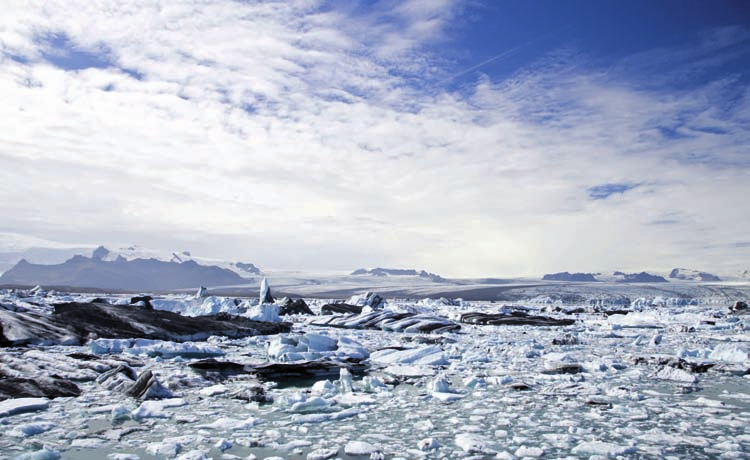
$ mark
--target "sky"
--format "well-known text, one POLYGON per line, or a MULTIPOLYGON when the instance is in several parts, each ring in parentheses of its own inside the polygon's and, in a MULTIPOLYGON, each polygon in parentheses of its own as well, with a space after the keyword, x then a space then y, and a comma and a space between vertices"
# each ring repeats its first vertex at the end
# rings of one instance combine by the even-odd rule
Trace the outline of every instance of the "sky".
POLYGON ((552 272, 692 268, 725 273, 750 268, 750 4, 744 1, 490 1, 464 0, 337 1, 19 0, 5 4, 0 19, 0 247, 104 245, 114 248, 131 245, 255 263, 264 268, 341 269, 382 266, 425 269, 447 276, 509 276, 552 272))

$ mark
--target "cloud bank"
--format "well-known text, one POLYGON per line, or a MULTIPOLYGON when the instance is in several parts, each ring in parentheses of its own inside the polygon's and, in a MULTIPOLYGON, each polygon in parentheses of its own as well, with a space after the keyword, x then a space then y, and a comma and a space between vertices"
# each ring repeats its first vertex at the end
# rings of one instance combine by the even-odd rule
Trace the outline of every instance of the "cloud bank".
POLYGON ((500 80, 486 74, 450 90, 442 84, 460 71, 445 52, 467 6, 454 1, 357 3, 334 7, 318 1, 261 2, 75 1, 11 3, 0 18, 0 145, 0 232, 69 243, 138 244, 255 262, 265 267, 348 269, 360 266, 417 266, 453 276, 524 274, 563 270, 687 266, 731 271, 746 265, 750 182, 750 87, 746 73, 710 72, 725 62, 750 57, 750 30, 736 26, 707 32, 685 47, 651 50, 602 65, 573 47, 560 47, 500 80))

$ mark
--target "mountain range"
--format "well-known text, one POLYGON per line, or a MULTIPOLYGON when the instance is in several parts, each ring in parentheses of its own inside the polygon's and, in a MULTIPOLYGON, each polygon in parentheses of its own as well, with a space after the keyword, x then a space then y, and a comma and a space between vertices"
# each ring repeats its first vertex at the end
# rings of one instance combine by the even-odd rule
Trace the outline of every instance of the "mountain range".
POLYGON ((250 280, 227 268, 209 265, 202 265, 192 260, 187 260, 180 262, 138 258, 131 260, 118 256, 111 260, 106 260, 110 252, 103 248, 97 248, 91 257, 77 255, 60 264, 48 265, 30 263, 24 259, 0 276, 0 285, 24 285, 61 286, 136 291, 170 290, 188 288, 237 285, 248 284, 250 280))

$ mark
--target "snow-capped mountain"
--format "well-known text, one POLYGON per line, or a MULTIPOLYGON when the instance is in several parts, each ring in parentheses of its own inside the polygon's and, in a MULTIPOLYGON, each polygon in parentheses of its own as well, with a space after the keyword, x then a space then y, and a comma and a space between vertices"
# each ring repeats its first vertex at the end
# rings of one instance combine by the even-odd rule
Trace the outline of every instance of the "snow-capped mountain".
POLYGON ((560 281, 583 282, 590 282, 597 281, 594 274, 588 273, 577 273, 562 272, 558 273, 550 274, 545 274, 542 279, 548 281, 560 281))
POLYGON ((28 285, 59 286, 137 291, 165 290, 189 288, 201 286, 247 285, 250 281, 231 270, 213 265, 202 265, 192 260, 180 262, 159 260, 154 258, 137 258, 130 260, 118 255, 114 260, 108 259, 109 253, 105 248, 97 248, 91 257, 77 255, 60 264, 48 265, 30 263, 23 259, 0 276, 0 285, 28 285))
POLYGON ((219 259, 194 256, 189 250, 175 251, 162 251, 145 248, 135 245, 124 247, 113 250, 100 246, 91 253, 92 257, 104 261, 114 261, 121 258, 130 261, 137 259, 154 259, 167 262, 171 262, 179 264, 191 261, 203 265, 215 266, 233 271, 243 277, 259 276, 263 274, 259 267, 251 263, 239 261, 233 262, 219 259))

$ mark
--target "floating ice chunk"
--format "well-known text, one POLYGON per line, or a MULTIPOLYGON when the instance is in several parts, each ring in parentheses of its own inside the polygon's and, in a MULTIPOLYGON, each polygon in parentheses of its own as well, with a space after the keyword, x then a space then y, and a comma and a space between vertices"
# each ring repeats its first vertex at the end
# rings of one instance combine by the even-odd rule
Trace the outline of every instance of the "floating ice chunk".
POLYGON ((635 454, 637 450, 635 447, 625 447, 610 443, 598 441, 587 441, 579 444, 571 450, 573 454, 582 455, 584 454, 589 455, 599 455, 611 458, 635 454))
POLYGON ((271 293, 271 290, 266 277, 263 277, 260 286, 259 302, 262 304, 266 303, 270 304, 274 303, 274 299, 271 293))
POLYGON ((311 390, 311 394, 315 396, 327 396, 336 393, 336 388, 334 384, 328 380, 317 381, 312 387, 311 390))
POLYGON ((469 433, 461 433, 456 435, 455 440, 455 444, 466 452, 468 453, 481 454, 490 454, 494 453, 487 445, 485 441, 477 435, 469 433))
POLYGON ((448 361, 442 349, 437 346, 429 346, 425 347, 404 350, 390 349, 380 350, 372 353, 370 359, 374 362, 384 364, 403 364, 426 365, 436 366, 448 364, 448 361))
POLYGON ((122 421, 127 420, 131 418, 131 411, 129 408, 119 405, 121 406, 116 406, 111 409, 111 421, 122 421))
POLYGON ((332 414, 326 413, 315 413, 311 414, 296 414, 292 416, 292 422, 297 424, 316 423, 321 423, 325 421, 331 420, 333 418, 332 414))
POLYGON ((346 393, 335 396, 333 399, 339 406, 347 407, 369 405, 375 404, 378 402, 372 396, 367 394, 361 393, 346 393))
POLYGON ((99 449, 103 447, 108 444, 108 441, 102 439, 96 438, 80 438, 72 441, 70 447, 78 449, 99 449))
POLYGON ((281 319, 279 315, 280 308, 278 305, 271 303, 264 303, 250 307, 245 315, 250 319, 257 321, 270 322, 281 322, 281 319))
POLYGON ((351 393, 353 390, 353 385, 352 376, 348 369, 344 368, 341 368, 340 371, 339 385, 340 385, 342 393, 351 393))
POLYGON ((208 397, 218 396, 217 395, 225 394, 228 390, 226 386, 222 384, 219 384, 211 386, 202 389, 198 392, 203 396, 208 397))
POLYGON ((434 438, 426 438, 418 441, 418 448, 422 451, 428 451, 438 449, 440 446, 439 442, 434 438))
POLYGON ((430 431, 434 429, 434 424, 429 420, 423 420, 413 424, 414 429, 421 431, 426 431, 424 432, 430 431))
POLYGON ((42 449, 34 452, 24 454, 16 458, 16 460, 57 460, 61 458, 61 455, 56 451, 46 446, 45 445, 42 449))
POLYGON ((345 446, 344 450, 345 454, 350 455, 371 455, 380 452, 380 450, 371 444, 367 442, 361 441, 349 441, 345 446))
POLYGON ((222 356, 226 353, 221 348, 203 343, 187 342, 180 343, 167 341, 144 339, 98 339, 90 342, 89 347, 94 354, 109 354, 126 353, 138 355, 145 355, 153 357, 173 358, 178 356, 190 358, 202 358, 222 356))
POLYGON ((139 456, 135 454, 117 453, 110 453, 112 454, 108 454, 107 458, 110 460, 140 460, 139 456))
POLYGON ((289 408, 290 413, 291 412, 303 413, 308 412, 319 412, 328 410, 334 403, 333 401, 324 398, 316 397, 312 397, 303 401, 295 403, 289 408))
POLYGON ((385 300, 379 295, 369 291, 364 293, 352 296, 345 304, 365 307, 369 307, 372 309, 382 309, 385 304, 385 300))
POLYGON ((26 412, 32 412, 44 410, 47 410, 49 406, 48 400, 43 398, 18 398, 16 399, 10 399, 0 402, 0 418, 26 412))
POLYGON ((745 364, 746 365, 750 364, 750 354, 747 347, 736 343, 723 343, 717 345, 709 355, 709 359, 716 361, 721 361, 729 363, 745 364))
POLYGON ((172 414, 165 412, 165 409, 170 408, 184 406, 188 404, 187 401, 181 398, 172 398, 170 399, 145 401, 136 409, 131 413, 133 419, 138 420, 146 418, 170 418, 172 414))
POLYGON ((337 345, 337 350, 339 354, 351 358, 361 360, 369 358, 370 354, 369 352, 362 344, 347 337, 339 337, 337 345))
POLYGON ((207 452, 202 450, 193 450, 180 455, 174 460, 210 460, 207 456, 207 452))
POLYGON ((159 442, 152 442, 147 444, 145 450, 150 454, 157 456, 162 456, 168 458, 174 458, 181 452, 182 448, 182 443, 178 441, 174 440, 166 440, 159 442))
POLYGON ((389 389, 384 382, 379 378, 375 376, 371 376, 367 375, 362 380, 362 390, 366 392, 377 392, 389 389))
POLYGON ((437 374, 437 372, 435 368, 431 366, 421 366, 399 365, 391 365, 384 369, 384 372, 394 376, 405 377, 418 377, 433 376, 437 374))
POLYGON ((311 452, 306 456, 307 460, 328 460, 333 458, 338 455, 338 449, 329 449, 319 448, 321 449, 316 449, 311 452))
POLYGON ((431 392, 432 397, 443 402, 447 402, 456 400, 462 398, 463 396, 456 393, 451 387, 451 383, 444 374, 439 374, 429 385, 428 387, 431 392))
POLYGON ((7 433, 11 436, 20 437, 28 437, 43 433, 52 429, 57 425, 50 423, 30 423, 26 424, 19 425, 14 428, 7 433))
POLYGON ((264 420, 252 417, 243 420, 232 418, 226 418, 222 417, 217 419, 210 423, 206 424, 198 425, 199 428, 210 429, 224 431, 231 431, 246 430, 260 424, 264 423, 264 420))
POLYGON ((354 340, 344 337, 337 340, 327 336, 318 334, 306 334, 301 336, 278 336, 273 338, 269 344, 267 352, 269 356, 282 362, 287 362, 305 360, 315 360, 324 358, 365 360, 370 356, 366 348, 354 340))
POLYGON ((440 373, 434 380, 430 382, 429 386, 429 390, 433 392, 448 393, 452 393, 453 391, 451 388, 451 383, 444 374, 440 373))
POLYGON ((694 383, 698 382, 698 378, 694 375, 684 370, 667 366, 666 366, 656 373, 655 377, 659 379, 671 380, 676 381, 688 383, 694 383))
POLYGON ((544 450, 538 447, 531 447, 522 445, 516 450, 515 455, 522 458, 527 457, 542 457, 544 454, 544 450))

